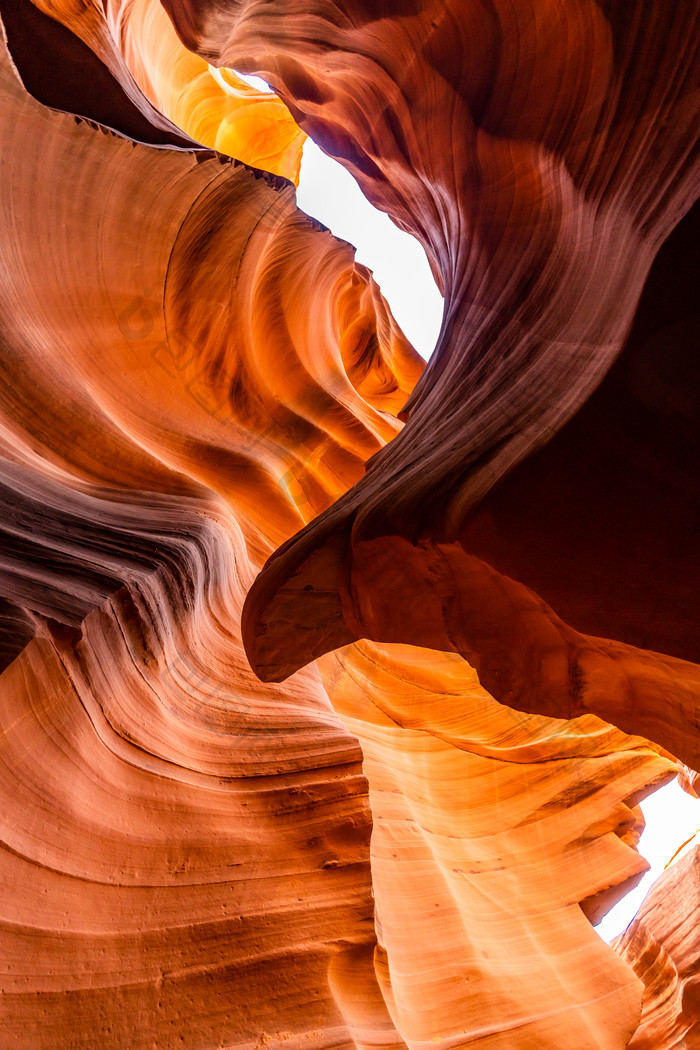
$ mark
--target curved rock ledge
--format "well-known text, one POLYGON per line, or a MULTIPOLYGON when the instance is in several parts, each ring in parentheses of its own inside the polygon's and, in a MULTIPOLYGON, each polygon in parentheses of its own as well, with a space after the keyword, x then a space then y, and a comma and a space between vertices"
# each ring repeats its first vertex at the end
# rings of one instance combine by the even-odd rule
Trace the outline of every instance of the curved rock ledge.
POLYGON ((375 19, 366 9, 300 4, 296 34, 271 11, 253 1, 190 9, 186 2, 167 3, 182 36, 211 60, 256 66, 277 89, 304 127, 351 170, 372 200, 418 236, 434 259, 446 297, 445 322, 435 355, 401 414, 406 428, 368 466, 364 479, 271 560, 250 592, 244 617, 244 638, 252 664, 264 679, 278 680, 316 656, 361 637, 460 651, 495 697, 524 710, 562 716, 588 711, 659 742, 697 768, 698 640, 693 597, 700 587, 698 472, 696 309, 687 304, 679 317, 664 315, 663 291, 687 263, 682 249, 669 248, 672 272, 650 286, 650 304, 638 306, 656 252, 697 197, 697 78, 700 23, 696 10, 645 2, 630 19, 623 4, 582 2, 571 5, 488 3, 489 19, 477 3, 400 5, 402 17, 375 19))

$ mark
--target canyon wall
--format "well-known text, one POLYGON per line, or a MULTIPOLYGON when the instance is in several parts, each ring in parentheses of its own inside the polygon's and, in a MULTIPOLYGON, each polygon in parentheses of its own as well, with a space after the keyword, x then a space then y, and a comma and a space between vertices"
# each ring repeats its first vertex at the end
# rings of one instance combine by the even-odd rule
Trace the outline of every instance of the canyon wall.
POLYGON ((623 938, 610 948, 591 926, 642 876, 640 799, 684 766, 691 791, 698 769, 698 382, 695 346, 697 56, 700 15, 691 5, 525 2, 453 2, 329 3, 0 0, 3 33, 0 77, 2 317, 0 627, 2 1044, 28 1050, 308 1047, 669 1048, 697 1038, 694 853, 672 866, 623 938), (343 163, 377 205, 423 242, 446 301, 437 352, 425 368, 354 250, 296 208, 294 190, 305 133, 343 163), (277 95, 251 89, 233 70, 262 75, 277 95))

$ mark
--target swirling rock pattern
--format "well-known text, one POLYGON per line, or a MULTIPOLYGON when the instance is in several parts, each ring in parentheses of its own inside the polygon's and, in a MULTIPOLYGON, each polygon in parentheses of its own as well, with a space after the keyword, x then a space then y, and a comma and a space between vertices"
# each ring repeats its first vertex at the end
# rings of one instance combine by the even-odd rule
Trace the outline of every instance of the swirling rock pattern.
POLYGON ((313 656, 361 636, 457 650, 473 663, 492 694, 514 706, 559 716, 592 711, 630 731, 652 736, 697 766, 698 634, 691 610, 699 581, 697 462, 696 363, 683 325, 672 334, 678 349, 664 385, 654 382, 669 344, 666 337, 622 350, 653 256, 697 195, 698 11, 645 2, 630 19, 626 3, 398 4, 395 18, 376 19, 367 8, 300 4, 297 30, 264 3, 198 4, 196 17, 184 0, 168 0, 181 34, 211 59, 259 69, 278 90, 304 128, 351 169, 372 199, 420 237, 433 258, 446 296, 445 322, 434 359, 404 409, 407 427, 370 465, 361 482, 270 563, 251 594, 244 632, 251 659, 263 677, 278 680, 313 656), (641 590, 653 581, 655 602, 645 602, 641 590), (482 608, 494 609, 493 623, 483 624, 482 608), (338 624, 332 638, 324 626, 330 618, 338 624))
MULTIPOLYGON (((623 341, 654 253, 690 200, 690 62, 696 13, 621 15, 614 5, 386 3, 378 20, 367 6, 242 4, 167 3, 177 32, 200 57, 181 51, 154 2, 0 1, 7 50, 0 63, 2 367, 0 395, 2 589, 0 934, 4 964, 0 1043, 20 1049, 342 1047, 621 1048, 650 1030, 689 1031, 687 1001, 672 990, 693 968, 692 929, 681 952, 661 922, 650 933, 674 960, 661 974, 632 947, 612 951, 590 926, 645 870, 635 847, 643 824, 636 802, 677 768, 660 743, 696 766, 694 641, 674 590, 686 523, 666 504, 674 529, 655 571, 669 576, 654 617, 630 606, 628 562, 604 607, 565 574, 570 549, 550 572, 532 540, 512 546, 526 510, 522 492, 551 484, 577 521, 582 508, 552 466, 508 493, 513 519, 488 502, 579 421, 623 341), (373 198, 424 240, 447 297, 438 355, 424 373, 369 275, 346 246, 295 208, 293 186, 301 139, 279 103, 249 95, 228 72, 209 74, 209 61, 265 75, 296 119, 355 173, 373 198), (256 574, 282 543, 251 592, 246 621, 248 648, 266 678, 297 672, 283 685, 260 681, 243 653, 241 611, 256 574), (230 85, 263 121, 220 139, 240 104, 230 85), (656 29, 667 32, 660 70, 656 29)), ((677 374, 650 407, 654 419, 672 407, 691 448, 690 367, 682 353, 677 374)), ((681 492, 694 464, 668 439, 654 464, 681 492)), ((657 375, 666 315, 655 326, 635 391, 657 375)))
POLYGON ((375 944, 368 856, 370 818, 358 744, 333 713, 316 671, 302 674, 291 688, 261 686, 246 664, 238 632, 243 595, 268 551, 360 476, 364 460, 400 427, 386 410, 403 402, 421 367, 353 253, 295 209, 291 185, 212 155, 147 149, 30 100, 3 54, 2 75, 3 562, 6 669, 2 678, 3 916, 3 1044, 26 1048, 255 1045, 265 1039, 315 1046, 350 1045, 326 976, 331 958, 375 944), (290 386, 284 403, 277 399, 264 358, 285 360, 290 386), (302 336, 278 330, 272 345, 266 331, 288 300, 302 336), (220 277, 200 298, 208 269, 220 277), (306 342, 313 316, 313 354, 306 342))

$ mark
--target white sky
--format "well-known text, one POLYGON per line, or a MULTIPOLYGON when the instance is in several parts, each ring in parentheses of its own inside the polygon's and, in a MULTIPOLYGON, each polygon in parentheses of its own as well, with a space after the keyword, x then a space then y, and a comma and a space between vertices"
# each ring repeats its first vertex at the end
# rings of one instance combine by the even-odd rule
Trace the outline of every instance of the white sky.
POLYGON ((596 928, 601 936, 608 941, 622 932, 633 918, 651 886, 679 847, 700 829, 700 800, 693 798, 683 791, 675 778, 667 785, 654 793, 640 804, 647 824, 639 843, 639 851, 652 866, 636 888, 626 895, 607 915, 596 928))
MULTIPOLYGON (((442 320, 443 300, 435 284, 423 249, 414 238, 398 229, 386 215, 376 210, 365 198, 354 179, 341 165, 324 154, 310 139, 304 147, 297 201, 302 210, 320 220, 337 236, 356 245, 356 258, 371 269, 398 322, 419 353, 427 360, 434 349, 442 320)), ((647 798, 641 805, 647 824, 638 849, 652 866, 638 886, 610 911, 596 929, 605 940, 610 940, 624 930, 634 916, 650 887, 678 848, 700 829, 700 801, 687 795, 675 780, 647 798)), ((255 87, 270 90, 261 78, 243 77, 255 87)))
POLYGON ((423 248, 415 238, 399 229, 387 215, 375 209, 366 199, 352 176, 337 162, 328 157, 310 138, 304 146, 297 200, 300 208, 329 227, 335 235, 356 246, 356 258, 370 268, 399 325, 418 352, 427 360, 433 351, 441 325, 443 310, 443 299, 436 286, 423 248))

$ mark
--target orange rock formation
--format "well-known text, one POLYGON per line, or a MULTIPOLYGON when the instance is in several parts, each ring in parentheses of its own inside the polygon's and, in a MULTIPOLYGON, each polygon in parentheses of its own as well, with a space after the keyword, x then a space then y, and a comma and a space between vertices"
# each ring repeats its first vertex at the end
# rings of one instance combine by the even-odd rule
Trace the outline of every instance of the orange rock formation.
POLYGON ((216 70, 181 44, 163 7, 151 0, 137 0, 128 4, 115 5, 107 11, 113 36, 118 40, 120 50, 138 84, 155 106, 195 140, 251 165, 298 182, 302 148, 305 137, 282 101, 275 94, 265 94, 249 86, 230 69, 216 70))
MULTIPOLYGON (((493 695, 523 709, 564 716, 590 710, 628 729, 653 736, 695 766, 700 760, 697 741, 699 635, 688 607, 700 584, 700 557, 689 557, 699 524, 697 414, 688 390, 687 333, 681 329, 666 384, 652 382, 668 349, 664 339, 624 343, 654 255, 697 195, 697 82, 700 12, 648 3, 634 20, 617 4, 492 3, 488 19, 480 3, 409 3, 403 18, 375 20, 368 11, 346 24, 332 20, 328 5, 305 6, 307 25, 296 43, 283 20, 259 17, 252 3, 229 5, 229 24, 211 22, 199 4, 197 46, 228 61, 250 62, 250 54, 310 133, 349 166, 368 194, 422 239, 436 261, 446 298, 446 319, 435 356, 403 412, 408 424, 356 487, 270 564, 251 594, 246 637, 255 667, 276 680, 323 651, 363 636, 457 650, 470 660, 493 695), (654 563, 655 601, 643 601, 648 562, 654 563), (435 149, 437 113, 450 114, 441 148, 435 149), (659 695, 674 692, 673 709, 655 715, 659 695), (360 91, 355 55, 365 37, 360 91), (417 40, 423 41, 413 65, 405 60, 417 40), (333 43, 333 74, 328 75, 328 41, 333 43), (303 64, 303 87, 294 79, 303 64)), ((170 3, 182 33, 193 36, 186 3, 170 3)))
POLYGON ((658 1047, 684 1046, 691 1048, 698 1045, 700 1006, 698 999, 699 968, 697 927, 700 853, 697 845, 673 866, 666 870, 651 890, 633 922, 614 945, 622 956, 632 966, 645 984, 641 1023, 629 1045, 631 1050, 654 1050, 658 1047))
POLYGON ((697 718, 698 438, 691 273, 699 14, 692 5, 585 0, 393 0, 376 8, 362 1, 275 4, 227 0, 1 0, 0 90, 2 276, 0 718, 2 1007, 0 1045, 24 1050, 482 1047, 590 1050, 695 1045, 697 1014, 696 855, 671 868, 613 950, 590 925, 641 876, 639 800, 684 763, 689 788, 700 770, 697 718), (438 351, 425 371, 353 250, 295 208, 294 190, 304 133, 349 167, 370 197, 425 244, 447 302, 438 351), (263 75, 283 100, 245 87, 230 69, 263 75))

